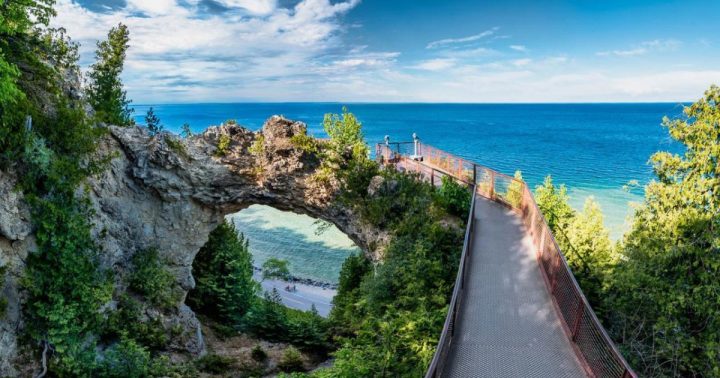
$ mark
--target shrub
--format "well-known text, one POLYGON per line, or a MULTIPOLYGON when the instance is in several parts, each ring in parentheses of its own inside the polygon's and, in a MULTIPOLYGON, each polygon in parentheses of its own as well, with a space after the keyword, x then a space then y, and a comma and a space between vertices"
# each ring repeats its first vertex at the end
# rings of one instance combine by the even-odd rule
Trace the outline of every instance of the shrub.
POLYGON ((517 208, 521 205, 522 198, 523 194, 523 186, 522 175, 521 171, 517 170, 514 175, 514 180, 508 185, 507 192, 505 196, 510 205, 517 208))
POLYGON ((175 288, 175 277, 166 269, 164 261, 160 258, 156 248, 150 248, 136 252, 132 259, 133 270, 129 277, 129 288, 142 295, 151 303, 162 308, 167 309, 177 305, 179 296, 175 288))
POLYGON ((289 263, 287 260, 275 258, 270 258, 262 264, 262 275, 263 279, 274 279, 287 280, 290 278, 289 263))
POLYGON ((224 135, 220 135, 218 142, 217 148, 215 152, 215 155, 219 157, 224 156, 227 154, 231 141, 230 137, 226 135, 222 134, 224 135))
POLYGON ((286 307, 282 304, 282 300, 276 288, 269 292, 265 292, 263 297, 253 306, 244 319, 244 326, 253 334, 259 337, 272 341, 284 341, 288 336, 288 321, 286 311, 286 307))
POLYGON ((232 358, 224 356, 220 356, 216 354, 208 354, 198 359, 195 363, 198 369, 203 372, 214 374, 221 374, 229 371, 233 362, 232 358))
POLYGON ((238 323, 240 319, 249 309, 259 289, 259 285, 253 279, 252 255, 249 250, 249 242, 242 234, 238 234, 232 222, 225 221, 210 233, 208 241, 199 251, 193 263, 193 274, 196 280, 196 286, 188 295, 188 303, 195 309, 201 312, 212 316, 220 321, 234 325, 238 323))
POLYGON ((152 350, 160 350, 165 347, 169 339, 166 331, 161 321, 157 318, 143 319, 142 312, 143 308, 141 303, 127 295, 123 295, 118 301, 118 305, 116 310, 109 314, 103 332, 103 338, 117 339, 126 338, 131 339, 139 344, 152 350))
POLYGON ((316 154, 319 150, 317 140, 311 136, 304 134, 298 134, 292 136, 290 140, 292 145, 307 153, 312 154, 316 154))
POLYGON ((111 378, 143 378, 150 375, 151 367, 151 357, 149 352, 143 347, 131 339, 127 338, 122 338, 120 342, 107 350, 104 355, 104 358, 100 364, 100 376, 111 378))
POLYGON ((263 134, 259 134, 251 145, 248 150, 249 153, 255 156, 262 156, 264 153, 265 148, 264 146, 265 138, 263 134))
POLYGON ((471 192, 467 186, 456 182, 454 179, 448 176, 442 176, 441 181, 441 186, 437 189, 435 199, 436 197, 437 202, 451 214, 465 219, 468 213, 472 196, 471 192))
POLYGON ((258 362, 264 362, 267 360, 268 356, 264 349, 259 344, 252 348, 251 353, 251 358, 254 360, 258 362))
POLYGON ((167 145, 170 149, 176 153, 181 157, 189 161, 190 157, 185 145, 182 141, 174 139, 174 138, 166 134, 164 139, 167 145))
POLYGON ((302 356, 298 350, 291 346, 285 350, 281 359, 278 363, 278 368, 285 372, 297 372, 305 370, 303 363, 302 356))

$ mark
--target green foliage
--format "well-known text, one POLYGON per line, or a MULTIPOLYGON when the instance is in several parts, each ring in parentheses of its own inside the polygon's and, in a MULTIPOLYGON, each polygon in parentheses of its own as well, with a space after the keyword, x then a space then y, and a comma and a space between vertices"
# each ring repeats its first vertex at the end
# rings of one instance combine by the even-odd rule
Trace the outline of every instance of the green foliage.
POLYGON ((169 339, 166 331, 159 318, 152 318, 144 319, 143 314, 143 307, 141 303, 127 295, 119 297, 117 309, 109 314, 103 330, 103 338, 107 340, 113 340, 125 338, 130 339, 142 346, 154 351, 161 350, 165 348, 169 339))
POLYGON ((566 229, 569 223, 575 215, 575 212, 569 204, 569 197, 565 185, 561 185, 557 188, 553 183, 552 178, 549 174, 545 179, 543 185, 535 187, 535 197, 539 208, 543 214, 551 230, 555 233, 559 230, 566 229))
POLYGON ((210 235, 208 241, 200 250, 193 263, 193 274, 196 280, 196 287, 188 295, 188 304, 198 311, 210 315, 223 322, 237 324, 251 306, 259 289, 259 285, 253 280, 252 256, 249 250, 249 242, 242 234, 238 234, 232 222, 224 221, 210 235))
POLYGON ((671 137, 686 146, 684 154, 678 155, 662 152, 654 154, 651 159, 658 180, 646 185, 644 203, 636 210, 632 228, 625 236, 622 247, 622 258, 615 269, 608 302, 614 310, 609 316, 611 331, 633 366, 644 376, 720 376, 720 306, 720 283, 720 169, 720 87, 712 86, 699 101, 684 109, 684 117, 672 120, 665 118, 662 124, 668 128, 671 137))
POLYGON ((194 362, 199 370, 206 373, 217 374, 221 374, 225 373, 229 371, 234 360, 230 357, 222 356, 215 354, 207 354, 194 362))
POLYGON ((146 125, 148 129, 150 135, 154 137, 155 136, 163 131, 164 127, 163 127, 159 118, 155 113, 153 107, 150 107, 147 112, 145 119, 146 125))
POLYGON ((258 362, 264 362, 267 360, 268 356, 264 349, 259 344, 252 348, 251 353, 251 358, 254 360, 258 362))
POLYGON ((463 236, 462 229, 450 227, 442 220, 448 215, 433 187, 414 176, 390 170, 377 171, 389 185, 374 196, 370 196, 360 187, 346 195, 346 201, 354 204, 364 220, 388 229, 393 237, 386 249, 383 261, 373 268, 363 257, 350 257, 343 267, 340 278, 340 284, 330 319, 333 331, 342 347, 335 353, 335 365, 324 373, 330 376, 422 376, 432 357, 443 324, 457 268, 463 236))
POLYGON ((107 40, 98 42, 96 54, 96 63, 91 66, 88 74, 89 82, 87 89, 87 97, 88 101, 95 111, 97 121, 122 126, 132 124, 132 111, 129 107, 130 102, 127 98, 120 76, 123 70, 124 62, 129 43, 129 29, 121 23, 109 31, 107 40))
POLYGON ((133 269, 128 280, 130 289, 142 295, 151 303, 162 308, 169 309, 176 305, 179 299, 178 291, 176 289, 174 276, 167 270, 165 261, 161 259, 156 248, 149 248, 137 252, 133 255, 132 262, 133 269))
POLYGON ((230 137, 224 134, 220 135, 216 151, 215 150, 215 155, 219 157, 226 155, 229 149, 231 141, 230 137))
POLYGON ((441 179, 441 186, 436 192, 436 201, 451 214, 463 218, 467 217, 470 205, 472 194, 467 186, 456 182, 455 180, 448 176, 443 176, 441 179))
POLYGON ((289 263, 287 260, 275 258, 270 258, 262 264, 262 275, 263 279, 272 279, 287 280, 290 278, 289 263))
POLYGON ((265 149, 264 145, 265 141, 265 138, 263 134, 258 134, 257 136, 251 145, 248 149, 248 152, 255 156, 262 156, 264 153, 265 149))
POLYGON ((293 135, 290 139, 292 145, 307 153, 312 154, 317 154, 319 151, 318 141, 313 137, 306 134, 299 134, 293 135))
POLYGON ((290 345, 284 352, 281 359, 278 363, 278 368, 285 372, 296 372, 305 370, 303 363, 302 356, 298 350, 290 345))
POLYGON ((190 156, 185 145, 181 140, 177 140, 167 134, 164 136, 164 140, 169 148, 183 158, 189 161, 190 156))
POLYGON ((348 111, 347 107, 343 107, 341 116, 337 114, 325 114, 323 121, 323 128, 329 137, 332 148, 335 152, 341 155, 345 155, 349 152, 355 153, 357 150, 361 151, 365 150, 365 156, 367 148, 364 142, 362 131, 362 125, 354 115, 348 111))
POLYGON ((272 341, 289 342, 300 347, 310 349, 316 352, 324 352, 328 347, 326 334, 328 327, 327 321, 318 315, 317 310, 313 307, 311 311, 306 312, 287 308, 282 304, 282 300, 278 291, 274 288, 272 292, 264 292, 264 297, 258 300, 247 314, 243 320, 243 326, 246 330, 259 337, 272 341))
POLYGON ((114 378, 141 378, 150 376, 152 358, 150 353, 143 347, 130 338, 122 338, 120 342, 108 349, 105 353, 99 368, 99 375, 103 377, 114 378))
POLYGON ((514 179, 508 186, 505 196, 510 205, 517 208, 521 205, 522 198, 523 194, 523 180, 521 171, 517 170, 514 175, 514 179))

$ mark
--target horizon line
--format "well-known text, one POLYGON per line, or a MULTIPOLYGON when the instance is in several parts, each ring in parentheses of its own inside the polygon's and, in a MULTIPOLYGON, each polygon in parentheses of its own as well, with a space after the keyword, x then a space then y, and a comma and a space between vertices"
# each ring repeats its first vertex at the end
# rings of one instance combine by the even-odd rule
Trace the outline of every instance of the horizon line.
POLYGON ((176 105, 207 105, 240 104, 321 104, 344 105, 639 105, 662 104, 670 104, 681 105, 692 104, 695 100, 688 100, 684 101, 651 101, 613 102, 609 101, 587 102, 385 102, 363 101, 352 101, 348 102, 336 101, 221 101, 199 102, 168 102, 146 103, 128 104, 131 106, 153 106, 176 105))

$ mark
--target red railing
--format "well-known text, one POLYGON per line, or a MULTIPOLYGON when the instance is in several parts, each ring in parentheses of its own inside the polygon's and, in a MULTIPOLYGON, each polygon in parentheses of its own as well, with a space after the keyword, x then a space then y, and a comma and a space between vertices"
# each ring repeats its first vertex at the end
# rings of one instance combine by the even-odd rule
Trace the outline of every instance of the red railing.
MULTIPOLYGON (((384 164, 394 164, 406 169, 415 171, 434 185, 436 174, 448 175, 469 184, 477 194, 510 207, 518 213, 532 238, 543 277, 570 342, 588 374, 595 377, 636 377, 636 375, 617 349, 598 319, 581 290, 529 188, 523 181, 469 161, 422 143, 418 143, 417 155, 422 156, 422 161, 410 158, 408 151, 414 147, 412 142, 377 144, 376 157, 384 164)), ((435 354, 426 374, 426 378, 440 376, 452 339, 458 309, 462 300, 467 262, 471 258, 470 249, 475 201, 473 197, 458 273, 446 319, 435 354)))

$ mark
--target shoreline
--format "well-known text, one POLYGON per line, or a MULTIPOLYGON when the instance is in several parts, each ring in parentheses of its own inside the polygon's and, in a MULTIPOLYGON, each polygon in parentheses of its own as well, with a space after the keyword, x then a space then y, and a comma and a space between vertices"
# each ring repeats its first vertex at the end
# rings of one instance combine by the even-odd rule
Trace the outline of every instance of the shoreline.
MULTIPOLYGON (((337 290, 339 284, 334 284, 329 282, 316 280, 308 278, 299 277, 291 275, 288 280, 276 280, 290 283, 307 285, 316 287, 324 289, 337 290)), ((255 273, 262 273, 262 269, 256 266, 252 266, 255 273)))

